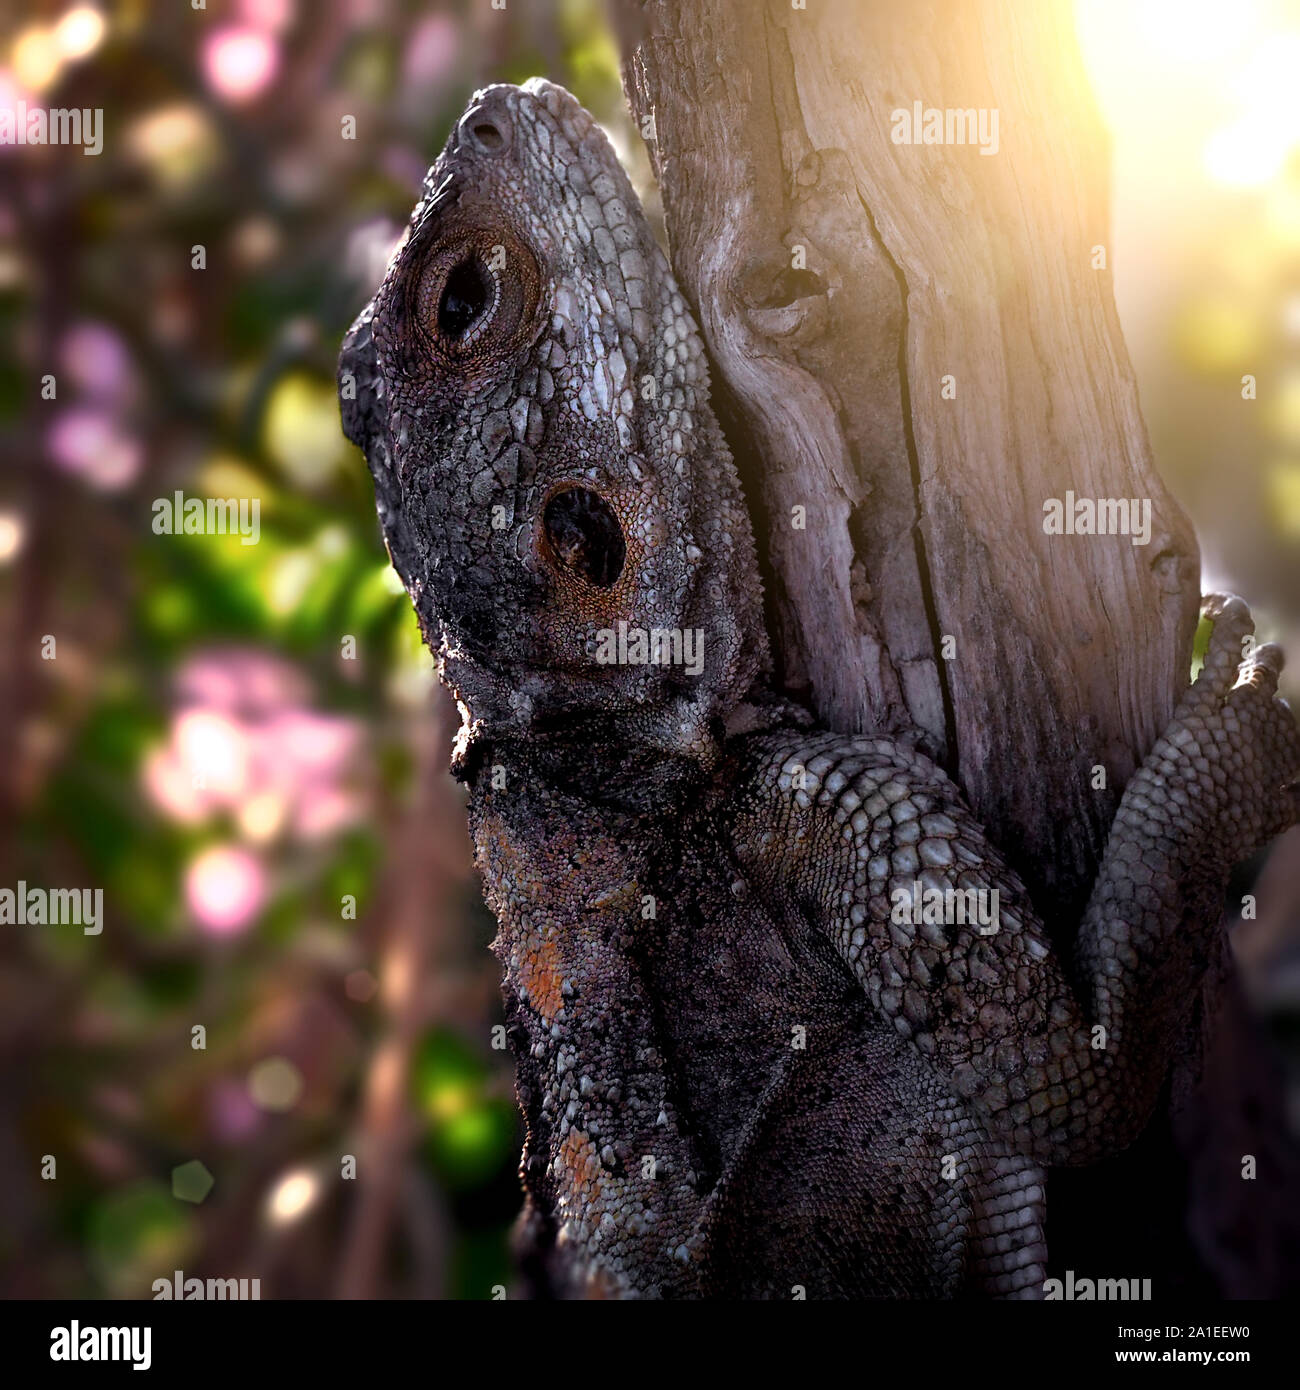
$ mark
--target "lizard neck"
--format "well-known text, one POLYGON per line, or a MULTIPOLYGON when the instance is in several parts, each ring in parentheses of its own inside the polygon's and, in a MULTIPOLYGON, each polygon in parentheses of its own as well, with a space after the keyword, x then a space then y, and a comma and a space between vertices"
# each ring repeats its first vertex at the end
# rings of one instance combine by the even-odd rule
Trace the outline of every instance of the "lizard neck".
POLYGON ((561 1293, 649 1296, 691 1292, 695 1282, 703 1206, 694 1151, 676 1108, 646 976, 644 953, 655 927, 652 820, 594 805, 554 784, 533 755, 518 761, 500 747, 471 780, 470 819, 478 861, 500 929, 492 948, 502 964, 508 1035, 517 1060, 517 1093, 527 1128, 521 1175, 537 1210, 545 1215, 551 1246, 548 1264, 561 1293))
POLYGON ((781 726, 809 727, 813 720, 807 712, 760 681, 722 713, 704 719, 688 701, 673 709, 662 707, 572 718, 524 733, 492 734, 461 705, 462 721, 450 763, 453 775, 473 787, 503 790, 508 766, 532 782, 543 784, 581 805, 605 807, 639 816, 656 817, 675 814, 685 800, 701 794, 713 781, 729 739, 781 726))

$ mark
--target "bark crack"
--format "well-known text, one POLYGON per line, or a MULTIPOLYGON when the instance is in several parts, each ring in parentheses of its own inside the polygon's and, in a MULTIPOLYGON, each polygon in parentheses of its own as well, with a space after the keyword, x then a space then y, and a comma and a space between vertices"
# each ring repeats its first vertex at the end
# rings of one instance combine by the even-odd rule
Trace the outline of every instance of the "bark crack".
POLYGON ((922 527, 923 506, 920 467, 912 414, 908 357, 910 326, 909 293, 905 273, 881 236, 873 214, 858 188, 858 200, 871 232, 899 286, 901 321, 899 336, 898 369, 901 411, 914 501, 914 515, 911 529, 926 619, 929 627, 944 716, 944 747, 941 760, 944 769, 955 783, 961 785, 959 774, 960 755, 954 701, 942 650, 942 634, 933 582, 922 527))

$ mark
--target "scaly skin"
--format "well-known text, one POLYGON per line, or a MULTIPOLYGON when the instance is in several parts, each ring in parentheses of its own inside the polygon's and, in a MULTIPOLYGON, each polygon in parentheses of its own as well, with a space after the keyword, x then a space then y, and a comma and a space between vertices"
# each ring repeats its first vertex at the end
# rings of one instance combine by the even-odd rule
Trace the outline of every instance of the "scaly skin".
POLYGON ((385 281, 344 342, 339 379, 345 430, 367 453, 387 544, 464 719, 452 765, 469 786, 471 827, 492 908, 527 1137, 522 1165, 526 1270, 540 1288, 575 1296, 902 1296, 1042 1293, 1044 1166, 1091 1162, 1126 1145, 1146 1123, 1203 970, 1229 869, 1296 820, 1300 736, 1275 691, 1280 654, 1261 647, 1238 669, 1251 620, 1240 600, 1210 599, 1214 631, 1204 673, 1124 794, 1067 977, 1024 891, 943 773, 908 744, 825 732, 772 689, 754 545, 732 462, 712 413, 701 340, 605 136, 566 92, 538 81, 478 93, 437 162, 385 281), (604 664, 601 634, 618 627, 702 632, 703 664, 604 664), (915 919, 904 910, 914 886, 999 895, 990 923, 915 919))

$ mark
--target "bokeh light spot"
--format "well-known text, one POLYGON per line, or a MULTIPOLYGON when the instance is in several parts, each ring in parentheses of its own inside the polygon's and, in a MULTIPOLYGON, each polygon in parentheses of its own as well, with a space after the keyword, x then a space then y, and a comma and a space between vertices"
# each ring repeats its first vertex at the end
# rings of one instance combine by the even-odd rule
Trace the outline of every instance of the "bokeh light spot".
POLYGON ((272 1189, 266 1202, 266 1216, 271 1225, 286 1226, 301 1218, 315 1203, 320 1194, 321 1186, 319 1178, 311 1171, 305 1168, 291 1171, 283 1176, 272 1189))
POLYGON ((217 846, 204 851, 192 861, 185 878, 185 892, 189 907, 201 928, 210 934, 220 936, 234 934, 248 927, 262 908, 266 897, 265 875, 260 861, 248 851, 235 847, 217 846))
POLYGON ((303 1075, 290 1059, 282 1057, 273 1057, 258 1063, 250 1072, 248 1082, 249 1093, 255 1103, 264 1110, 279 1113, 290 1111, 300 1098, 304 1087, 303 1075))
POLYGON ((215 1180, 204 1164, 198 1160, 193 1160, 172 1169, 172 1188, 173 1196, 180 1200, 197 1204, 205 1200, 215 1184, 215 1180))
POLYGON ((43 26, 30 26, 19 34, 12 47, 11 56, 14 75, 19 85, 37 94, 52 85, 59 75, 62 64, 62 54, 53 30, 43 26))
POLYGON ((11 563, 21 553, 26 535, 26 527, 23 519, 17 512, 0 512, 0 565, 11 563))
POLYGON ((87 57, 98 48, 105 34, 106 26, 103 15, 93 6, 79 5, 67 11, 55 25, 54 35, 57 46, 64 60, 74 61, 87 57))
POLYGON ((203 42, 201 65, 207 84, 218 97, 235 104, 251 100, 262 94, 274 79, 279 66, 279 48, 274 39, 265 31, 253 27, 229 26, 215 30, 203 42))

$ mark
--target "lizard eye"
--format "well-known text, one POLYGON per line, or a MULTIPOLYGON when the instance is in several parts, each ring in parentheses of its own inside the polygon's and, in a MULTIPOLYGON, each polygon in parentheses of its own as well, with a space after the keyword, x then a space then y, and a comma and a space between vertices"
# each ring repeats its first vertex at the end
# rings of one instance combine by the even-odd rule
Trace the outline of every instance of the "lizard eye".
POLYGON ((446 338, 453 341, 465 341, 478 328, 482 328, 490 316, 497 297, 497 285, 494 275, 474 256, 458 263, 447 277, 439 303, 437 317, 438 330, 446 338))
POLYGON ((572 487, 556 493, 548 500, 543 513, 543 528, 552 557, 563 568, 569 570, 588 583, 601 588, 610 588, 616 583, 623 569, 626 553, 626 546, 621 527, 613 509, 595 493, 580 487, 572 487))
POLYGON ((536 261, 528 247, 507 228, 488 224, 469 227, 451 225, 436 244, 429 248, 403 295, 414 332, 412 342, 418 354, 457 371, 485 369, 516 352, 537 325, 541 285, 536 261))

